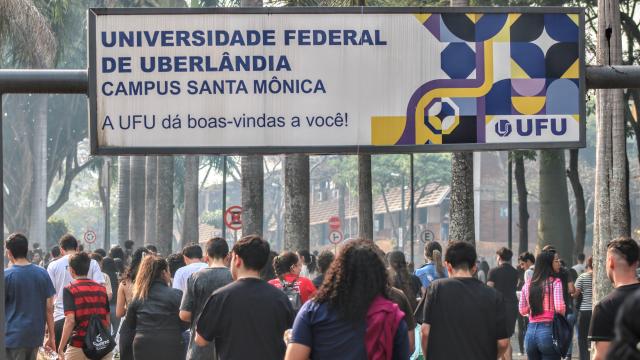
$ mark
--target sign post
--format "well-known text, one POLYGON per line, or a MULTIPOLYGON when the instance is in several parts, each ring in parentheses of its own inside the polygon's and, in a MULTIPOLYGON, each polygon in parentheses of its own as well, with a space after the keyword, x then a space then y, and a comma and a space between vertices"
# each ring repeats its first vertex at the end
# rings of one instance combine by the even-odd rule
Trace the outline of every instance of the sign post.
POLYGON ((337 256, 337 245, 343 241, 344 237, 343 233, 339 230, 332 230, 329 234, 329 240, 333 245, 334 243, 334 252, 337 256))
POLYGON ((435 237, 435 235, 433 231, 426 229, 428 230, 424 230, 421 235, 421 239, 425 244, 429 242, 434 241, 435 237))
POLYGON ((241 219, 242 211, 242 206, 232 206, 226 209, 224 216, 224 220, 226 227, 227 227, 234 231, 234 244, 237 240, 237 231, 242 229, 242 217, 241 219))
POLYGON ((83 238, 85 242, 91 250, 92 245, 96 242, 97 238, 97 235, 95 231, 91 229, 89 229, 84 233, 83 238))

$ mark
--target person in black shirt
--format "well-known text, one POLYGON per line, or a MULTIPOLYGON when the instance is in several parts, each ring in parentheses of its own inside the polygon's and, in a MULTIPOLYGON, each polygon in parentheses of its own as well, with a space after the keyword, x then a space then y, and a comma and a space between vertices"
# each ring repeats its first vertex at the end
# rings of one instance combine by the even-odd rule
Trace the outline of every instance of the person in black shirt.
POLYGON ((618 310, 621 306, 627 297, 640 288, 640 284, 636 275, 636 268, 638 267, 639 251, 638 245, 635 240, 628 238, 619 238, 610 242, 608 246, 606 265, 607 275, 614 285, 614 290, 595 305, 592 315, 589 333, 589 340, 595 343, 595 352, 593 360, 603 360, 611 342, 614 338, 614 323, 618 310))
POLYGON ((451 241, 446 251, 445 262, 450 278, 435 280, 429 287, 420 320, 421 325, 422 347, 425 358, 432 360, 446 359, 451 360, 465 359, 494 360, 503 355, 508 346, 509 338, 505 322, 505 306, 501 295, 495 290, 485 285, 472 275, 475 271, 477 255, 473 245, 459 241, 451 241))
MULTIPOLYGON (((518 282, 518 271, 510 264, 513 254, 511 250, 503 246, 496 252, 497 256, 498 267, 491 269, 488 274, 487 285, 496 289, 502 294, 505 307, 505 319, 507 334, 509 338, 515 333, 515 325, 518 314, 518 301, 516 293, 518 282)), ((511 360, 512 356, 512 351, 510 342, 502 359, 511 360)))
POLYGON ((640 315, 640 291, 636 291, 625 300, 618 313, 615 324, 615 338, 611 344, 607 356, 607 360, 636 360, 640 359, 640 315))
POLYGON ((319 275, 315 277, 312 281, 315 287, 319 289, 324 279, 325 274, 329 268, 335 257, 333 253, 329 251, 324 251, 318 256, 317 263, 318 269, 320 273, 319 275))
POLYGON ((284 292, 269 284, 260 278, 260 271, 265 265, 269 256, 270 248, 268 243, 258 236, 251 235, 244 237, 234 245, 231 254, 231 272, 234 282, 215 291, 207 301, 197 322, 195 343, 200 346, 206 346, 213 340, 220 359, 250 359, 279 360, 284 357, 285 351, 284 332, 291 327, 294 317, 294 312, 289 299, 284 292))

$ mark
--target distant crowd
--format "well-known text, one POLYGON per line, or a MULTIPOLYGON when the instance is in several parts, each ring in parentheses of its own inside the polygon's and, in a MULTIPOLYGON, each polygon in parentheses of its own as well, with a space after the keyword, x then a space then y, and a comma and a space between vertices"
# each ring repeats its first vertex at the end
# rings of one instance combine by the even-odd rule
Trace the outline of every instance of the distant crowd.
POLYGON ((45 255, 23 235, 15 232, 4 241, 9 265, 5 270, 5 359, 73 359, 177 359, 284 359, 289 360, 322 359, 482 359, 512 359, 511 338, 517 333, 519 352, 534 360, 571 359, 574 337, 577 341, 580 359, 640 359, 640 283, 638 279, 639 244, 629 237, 612 240, 602 264, 615 290, 593 305, 593 258, 580 255, 574 267, 566 266, 553 246, 546 246, 535 255, 528 252, 518 255, 516 266, 511 265, 513 254, 507 247, 496 251, 497 266, 492 269, 486 261, 479 261, 473 244, 450 240, 444 250, 437 241, 425 244, 424 265, 414 270, 401 251, 384 252, 370 240, 349 240, 335 253, 328 251, 313 254, 308 251, 274 253, 260 236, 245 236, 230 247, 224 238, 212 238, 205 245, 189 244, 180 253, 162 257, 153 245, 134 249, 132 243, 86 253, 72 234, 62 235, 57 246, 45 255))

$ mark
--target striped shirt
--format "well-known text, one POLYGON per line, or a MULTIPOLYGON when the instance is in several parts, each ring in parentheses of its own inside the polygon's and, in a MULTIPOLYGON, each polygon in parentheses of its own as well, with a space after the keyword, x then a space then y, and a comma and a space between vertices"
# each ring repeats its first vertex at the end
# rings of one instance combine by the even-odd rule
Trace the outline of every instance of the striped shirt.
POLYGON ((531 281, 526 281, 523 287, 519 303, 519 313, 524 316, 529 316, 529 322, 535 323, 538 322, 551 322, 553 319, 554 313, 559 313, 564 314, 566 309, 563 294, 562 284, 561 279, 550 277, 546 283, 550 285, 544 287, 543 312, 537 315, 532 315, 529 302, 529 296, 531 281), (554 298, 550 299, 550 290, 552 289, 552 297, 554 298))
POLYGON ((591 272, 585 272, 579 276, 575 284, 576 288, 580 290, 582 294, 582 301, 580 305, 580 311, 592 311, 592 285, 593 277, 591 272))
POLYGON ((107 321, 109 313, 109 303, 105 287, 102 285, 90 279, 79 279, 64 288, 63 293, 63 303, 65 316, 73 313, 75 317, 75 328, 74 326, 71 342, 71 346, 81 348, 83 347, 84 339, 91 315, 97 314, 101 316, 104 326, 107 327, 108 323, 107 321))

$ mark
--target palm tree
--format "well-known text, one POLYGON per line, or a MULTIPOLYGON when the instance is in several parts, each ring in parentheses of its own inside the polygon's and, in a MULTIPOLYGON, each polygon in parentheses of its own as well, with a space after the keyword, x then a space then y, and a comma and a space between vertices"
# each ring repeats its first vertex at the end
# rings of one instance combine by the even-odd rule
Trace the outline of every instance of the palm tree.
POLYGON ((118 222, 118 240, 120 245, 123 246, 125 241, 129 240, 129 223, 130 201, 130 156, 118 156, 118 198, 117 202, 118 222))
POLYGON ((285 156, 284 162, 285 180, 285 210, 284 219, 285 249, 296 251, 304 249, 308 250, 310 246, 310 225, 309 198, 310 194, 309 187, 310 182, 309 163, 309 156, 302 154, 291 154, 285 156))
POLYGON ((198 225, 198 190, 199 156, 185 156, 184 191, 184 206, 183 225, 181 237, 182 242, 181 247, 193 242, 198 243, 199 239, 198 232, 199 232, 198 225))
POLYGON ((156 218, 157 240, 157 245, 159 253, 165 256, 171 254, 172 250, 173 236, 173 210, 174 206, 173 201, 174 165, 174 160, 172 156, 159 156, 157 166, 157 187, 156 218))
POLYGON ((145 233, 145 172, 146 160, 144 156, 132 156, 130 163, 131 175, 130 186, 130 197, 131 201, 130 210, 130 239, 134 241, 137 247, 144 245, 145 233))
POLYGON ((156 245, 157 243, 156 214, 157 188, 158 168, 157 170, 158 156, 148 156, 146 159, 146 169, 145 174, 146 178, 145 191, 145 236, 144 245, 156 245))
MULTIPOLYGON (((469 152, 452 153, 451 170, 450 220, 449 238, 452 240, 465 241, 475 244, 474 205, 473 176, 473 153, 469 152)), ((453 4, 455 0, 452 0, 452 6, 453 4)))

